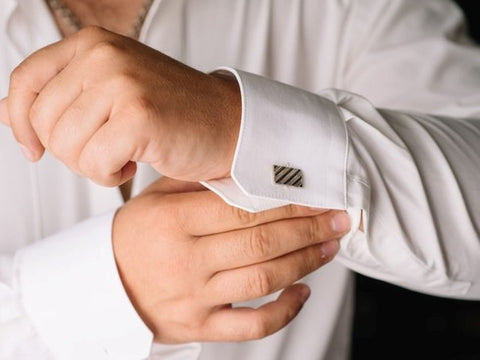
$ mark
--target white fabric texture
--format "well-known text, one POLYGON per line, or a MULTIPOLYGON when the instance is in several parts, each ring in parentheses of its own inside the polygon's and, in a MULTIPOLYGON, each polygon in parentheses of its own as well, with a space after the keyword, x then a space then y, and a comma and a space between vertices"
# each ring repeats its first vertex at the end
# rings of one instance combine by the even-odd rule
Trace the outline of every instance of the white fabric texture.
MULTIPOLYGON (((120 285, 111 250, 110 232, 112 211, 122 204, 117 189, 103 188, 77 176, 47 155, 39 164, 27 164, 7 127, 0 127, 0 160, 4 169, 0 178, 0 359, 122 359, 285 360, 296 358, 309 360, 348 359, 352 303, 352 277, 348 267, 361 273, 429 294, 469 299, 480 299, 480 192, 480 50, 464 37, 462 14, 447 0, 305 0, 301 1, 281 0, 156 0, 149 12, 139 40, 202 71, 224 70, 236 76, 241 86, 243 103, 242 128, 230 179, 207 183, 230 203, 254 211, 292 202, 311 206, 347 209, 358 224, 362 212, 365 233, 354 231, 342 240, 339 259, 304 279, 314 292, 298 317, 284 329, 264 340, 239 343, 218 343, 151 346, 151 334, 138 317, 120 285), (303 169, 305 187, 298 189, 273 183, 272 165, 289 165, 303 169)), ((61 38, 43 0, 3 0, 0 9, 0 97, 7 95, 9 74, 14 67, 33 51, 61 38)), ((158 175, 146 166, 140 166, 133 193, 137 193, 158 175)), ((253 307, 272 297, 247 303, 253 307)))

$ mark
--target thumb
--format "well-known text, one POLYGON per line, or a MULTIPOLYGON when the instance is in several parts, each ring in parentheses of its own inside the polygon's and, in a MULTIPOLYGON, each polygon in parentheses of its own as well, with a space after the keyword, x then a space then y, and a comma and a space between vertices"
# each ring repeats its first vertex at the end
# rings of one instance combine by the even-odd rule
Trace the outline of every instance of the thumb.
POLYGON ((2 123, 8 126, 10 126, 10 122, 8 113, 7 100, 8 98, 6 97, 0 100, 0 123, 2 123))

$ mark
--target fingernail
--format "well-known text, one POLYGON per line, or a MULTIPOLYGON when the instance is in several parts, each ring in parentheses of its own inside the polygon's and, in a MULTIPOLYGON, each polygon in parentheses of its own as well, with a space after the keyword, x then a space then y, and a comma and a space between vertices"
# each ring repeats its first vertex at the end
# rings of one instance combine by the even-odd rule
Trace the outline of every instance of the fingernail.
POLYGON ((332 240, 321 244, 322 258, 330 258, 334 256, 335 256, 339 249, 339 244, 337 240, 332 240))
POLYGON ((310 288, 307 286, 303 286, 301 290, 300 291, 300 298, 303 303, 305 303, 310 296, 311 292, 310 288))
POLYGON ((20 148, 23 154, 27 160, 32 161, 34 160, 34 155, 32 151, 23 145, 20 144, 20 148))
POLYGON ((338 212, 332 217, 331 222, 331 226, 332 230, 338 233, 343 233, 349 230, 350 226, 350 220, 347 214, 343 212, 338 212))

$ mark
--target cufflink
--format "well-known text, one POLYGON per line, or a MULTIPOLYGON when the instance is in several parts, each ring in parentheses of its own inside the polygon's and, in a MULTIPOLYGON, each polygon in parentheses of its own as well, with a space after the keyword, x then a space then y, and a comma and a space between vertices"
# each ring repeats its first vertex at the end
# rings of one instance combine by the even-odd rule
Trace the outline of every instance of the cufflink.
POLYGON ((303 173, 300 169, 278 165, 274 165, 273 167, 274 179, 275 183, 281 185, 286 185, 296 187, 303 187, 303 173))

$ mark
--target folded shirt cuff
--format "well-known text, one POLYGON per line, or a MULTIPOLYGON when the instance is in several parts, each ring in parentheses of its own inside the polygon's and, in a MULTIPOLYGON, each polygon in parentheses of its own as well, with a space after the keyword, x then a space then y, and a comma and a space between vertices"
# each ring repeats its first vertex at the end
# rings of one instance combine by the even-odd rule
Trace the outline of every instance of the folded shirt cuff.
POLYGON ((202 182, 205 186, 220 195, 227 203, 249 211, 260 211, 291 203, 322 208, 339 209, 347 209, 346 178, 346 169, 348 140, 345 122, 342 114, 334 103, 326 98, 263 77, 229 68, 219 68, 218 71, 235 77, 239 84, 242 98, 242 115, 240 131, 231 172, 231 178, 202 182), (301 170, 303 175, 302 188, 275 183, 274 166, 285 166, 301 170))
POLYGON ((25 312, 42 338, 57 359, 114 359, 119 360, 144 359, 148 357, 152 343, 152 334, 135 311, 123 287, 117 269, 113 253, 111 230, 114 211, 87 220, 71 228, 32 245, 20 251, 15 259, 16 279, 25 312))

